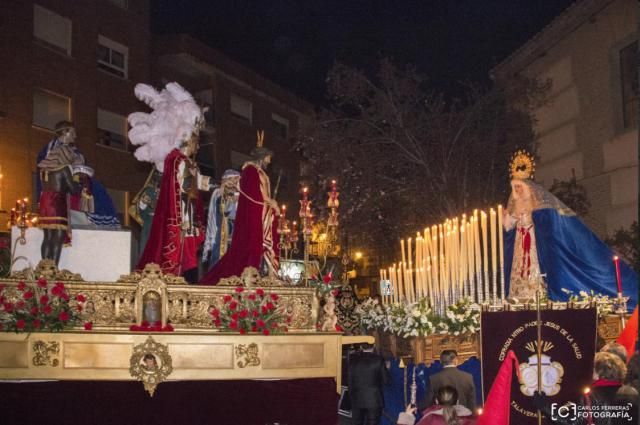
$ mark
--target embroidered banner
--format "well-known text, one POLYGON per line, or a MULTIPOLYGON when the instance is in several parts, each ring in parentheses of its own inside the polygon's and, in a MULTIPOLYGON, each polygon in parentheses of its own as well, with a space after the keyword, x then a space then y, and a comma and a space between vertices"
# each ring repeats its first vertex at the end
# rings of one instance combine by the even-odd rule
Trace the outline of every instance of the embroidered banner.
MULTIPOLYGON (((551 402, 563 404, 569 401, 577 401, 583 389, 591 383, 596 340, 597 314, 595 308, 581 310, 545 310, 541 312, 542 334, 542 390, 548 395, 551 402)), ((511 423, 522 425, 537 424, 537 413, 533 404, 533 394, 537 387, 537 331, 535 311, 520 311, 516 312, 483 312, 481 316, 481 336, 483 397, 486 397, 501 364, 509 350, 514 351, 520 363, 521 383, 514 377, 511 390, 511 423)))

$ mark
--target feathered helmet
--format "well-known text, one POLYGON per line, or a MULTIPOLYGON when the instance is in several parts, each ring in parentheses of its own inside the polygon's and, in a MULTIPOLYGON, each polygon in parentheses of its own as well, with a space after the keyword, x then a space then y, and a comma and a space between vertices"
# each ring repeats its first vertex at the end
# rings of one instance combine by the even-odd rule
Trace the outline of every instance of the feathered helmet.
POLYGON ((268 156, 274 156, 273 152, 269 149, 264 147, 264 130, 260 131, 260 129, 257 133, 257 143, 256 147, 251 150, 250 156, 255 160, 260 160, 268 156))

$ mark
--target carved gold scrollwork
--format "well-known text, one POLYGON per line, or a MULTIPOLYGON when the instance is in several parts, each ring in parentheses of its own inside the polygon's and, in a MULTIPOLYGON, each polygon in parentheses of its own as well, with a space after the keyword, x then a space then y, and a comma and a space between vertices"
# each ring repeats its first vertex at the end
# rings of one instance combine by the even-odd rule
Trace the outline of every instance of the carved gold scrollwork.
POLYGON ((33 342, 33 350, 34 356, 32 360, 34 366, 47 366, 58 367, 59 361, 56 357, 58 356, 60 348, 59 342, 51 341, 53 342, 38 341, 33 342))
POLYGON ((238 367, 243 368, 250 366, 259 366, 261 362, 258 354, 258 346, 255 342, 247 345, 240 344, 235 347, 235 355, 239 359, 237 363, 238 367))
POLYGON ((150 335, 147 340, 142 344, 134 346, 132 355, 130 359, 130 372, 131 376, 142 382, 146 391, 153 397, 157 385, 165 380, 171 373, 173 369, 172 364, 172 359, 169 354, 167 346, 156 342, 150 335))
POLYGON ((59 270, 54 261, 49 259, 43 259, 38 264, 35 269, 26 268, 21 271, 18 271, 11 273, 11 278, 23 280, 34 280, 42 277, 48 280, 55 280, 73 282, 84 282, 80 274, 73 273, 65 269, 59 270))

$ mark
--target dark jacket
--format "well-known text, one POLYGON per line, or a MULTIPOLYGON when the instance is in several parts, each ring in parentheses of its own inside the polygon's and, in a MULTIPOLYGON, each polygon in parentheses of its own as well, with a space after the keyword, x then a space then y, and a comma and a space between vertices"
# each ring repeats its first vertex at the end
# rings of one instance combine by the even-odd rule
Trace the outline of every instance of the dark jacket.
POLYGON ((443 386, 450 386, 456 388, 458 395, 458 403, 464 406, 473 412, 475 409, 475 388, 472 375, 466 372, 461 371, 455 367, 445 367, 442 371, 430 377, 426 398, 419 408, 432 406, 434 394, 436 394, 439 388, 443 386))
POLYGON ((390 377, 385 365, 384 359, 379 355, 369 352, 364 352, 359 354, 355 354, 350 357, 349 372, 349 393, 351 398, 352 408, 381 408, 384 406, 383 393, 383 386, 387 385, 390 381, 390 377))

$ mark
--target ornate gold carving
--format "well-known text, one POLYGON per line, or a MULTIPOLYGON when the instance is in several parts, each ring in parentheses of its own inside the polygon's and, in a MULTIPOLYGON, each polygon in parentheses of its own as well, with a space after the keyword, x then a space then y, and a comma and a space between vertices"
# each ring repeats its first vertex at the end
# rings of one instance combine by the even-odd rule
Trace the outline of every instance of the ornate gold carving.
POLYGON ((136 321, 139 326, 144 320, 150 323, 161 322, 162 326, 166 326, 167 322, 168 305, 167 286, 163 278, 164 276, 157 264, 150 263, 146 265, 142 273, 143 277, 137 286, 136 293, 136 321))
POLYGON ((252 343, 247 345, 242 344, 238 344, 235 348, 235 355, 239 359, 237 363, 238 367, 243 368, 250 366, 256 366, 260 365, 259 351, 257 343, 252 343))
POLYGON ((46 342, 41 340, 33 342, 33 350, 34 356, 32 360, 34 366, 47 366, 58 367, 59 361, 56 357, 58 356, 60 348, 59 342, 54 341, 50 342, 46 342))
POLYGON ((167 346, 156 342, 150 335, 144 343, 134 346, 130 361, 130 372, 131 376, 142 382, 146 391, 153 397, 157 385, 165 380, 173 372, 172 359, 169 354, 167 346))
POLYGON ((145 266, 144 271, 135 271, 128 275, 121 275, 117 282, 120 283, 137 283, 146 278, 154 278, 162 280, 167 284, 176 285, 183 284, 187 284, 183 277, 170 274, 163 273, 159 265, 154 263, 150 263, 145 266))
POLYGON ((54 261, 49 259, 43 259, 38 264, 34 270, 30 268, 26 268, 21 271, 14 272, 11 274, 11 278, 23 280, 35 280, 39 278, 44 278, 48 280, 82 282, 84 281, 80 275, 71 272, 65 269, 59 270, 54 261))
POLYGON ((228 278, 221 279, 217 285, 218 286, 233 286, 256 287, 280 287, 285 286, 285 282, 274 276, 261 277, 258 272, 254 267, 246 267, 243 271, 240 277, 236 276, 232 276, 228 278))

